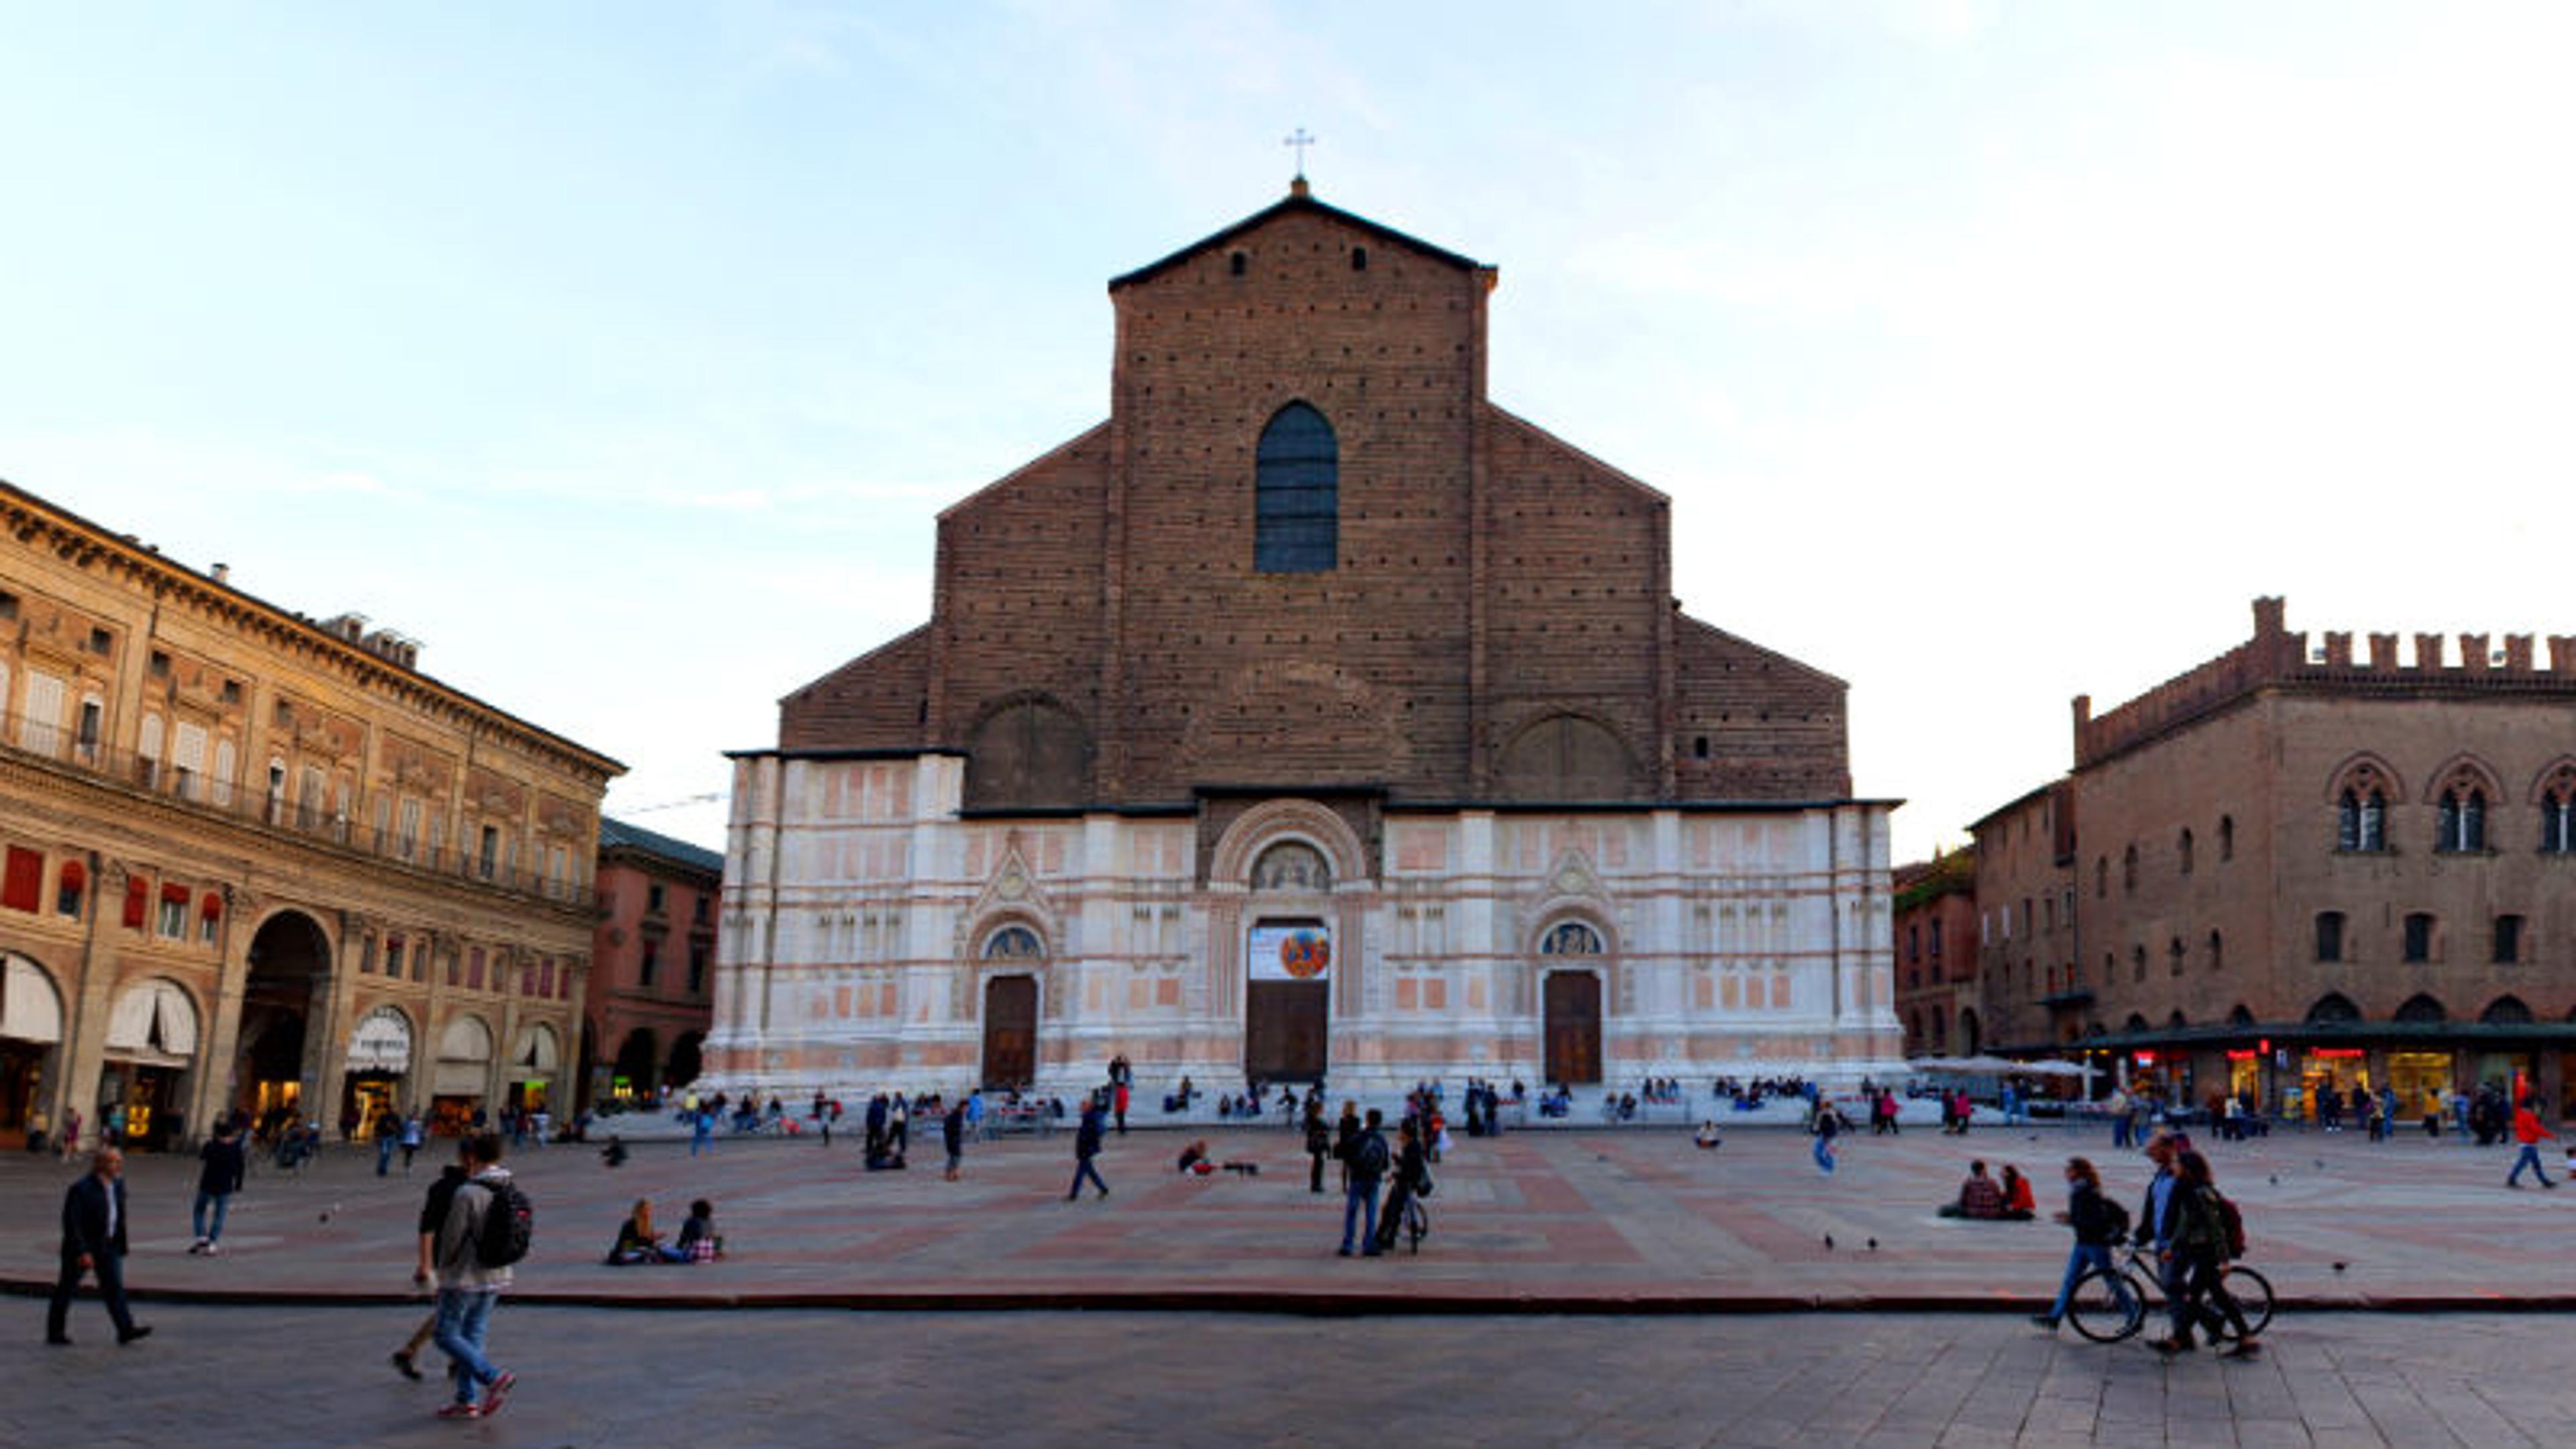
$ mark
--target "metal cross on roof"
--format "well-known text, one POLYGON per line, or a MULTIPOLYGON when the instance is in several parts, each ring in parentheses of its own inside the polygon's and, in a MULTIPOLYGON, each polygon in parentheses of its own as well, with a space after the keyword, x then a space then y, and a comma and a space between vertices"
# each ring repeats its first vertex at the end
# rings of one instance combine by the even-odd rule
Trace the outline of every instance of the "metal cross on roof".
POLYGON ((1304 176, 1304 156, 1306 148, 1318 142, 1301 125, 1288 137, 1283 139, 1283 145, 1293 148, 1297 152, 1296 175, 1301 180, 1304 176))

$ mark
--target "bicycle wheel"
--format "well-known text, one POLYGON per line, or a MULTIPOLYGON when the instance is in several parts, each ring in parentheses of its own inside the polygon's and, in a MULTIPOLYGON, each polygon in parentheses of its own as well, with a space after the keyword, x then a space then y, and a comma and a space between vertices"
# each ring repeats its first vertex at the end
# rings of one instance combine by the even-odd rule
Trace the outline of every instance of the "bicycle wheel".
POLYGON ((2221 1281, 2228 1294, 2236 1300, 2247 1324, 2250 1335, 2260 1335, 2268 1326, 2274 1313, 2274 1293, 2269 1280, 2257 1271, 2239 1264, 2229 1264, 2222 1270, 2221 1281))
POLYGON ((2066 1317, 2079 1334, 2090 1341, 2105 1343, 2120 1341, 2138 1332, 2143 1320, 2143 1302, 2115 1272, 2094 1267, 2079 1279, 2069 1300, 2066 1317))

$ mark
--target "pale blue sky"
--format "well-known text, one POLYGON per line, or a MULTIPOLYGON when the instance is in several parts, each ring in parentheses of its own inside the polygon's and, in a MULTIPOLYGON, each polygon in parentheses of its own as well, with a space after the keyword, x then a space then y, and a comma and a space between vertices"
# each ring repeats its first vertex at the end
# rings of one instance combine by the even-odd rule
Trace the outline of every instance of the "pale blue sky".
MULTIPOLYGON (((933 513, 1106 415, 1110 278, 1275 201, 1292 167, 1280 137, 1304 124, 1322 198, 1501 268, 1490 375, 1494 399, 1674 496, 1677 591, 1694 614, 1851 680, 1858 788, 1901 797, 1899 855, 1912 856, 2067 765, 2069 695, 2113 703, 2242 639, 2252 594, 2287 593, 2293 628, 2576 632, 2560 554, 2576 313, 2571 6, 1950 4, 1909 5, 506 4, 0 8, 0 475, 293 609, 358 612, 423 639, 430 673, 629 762, 613 813, 725 788, 723 750, 772 742, 775 698, 927 616, 933 513)), ((639 823, 721 846, 720 809, 643 813, 639 823)))

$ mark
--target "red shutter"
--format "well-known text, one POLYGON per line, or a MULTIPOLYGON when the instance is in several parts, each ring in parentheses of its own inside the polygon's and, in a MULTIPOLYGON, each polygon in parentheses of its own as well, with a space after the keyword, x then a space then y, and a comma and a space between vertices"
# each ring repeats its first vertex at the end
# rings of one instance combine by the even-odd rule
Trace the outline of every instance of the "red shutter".
POLYGON ((142 929, 146 922, 149 897, 149 886, 142 878, 129 876, 123 910, 123 923, 127 928, 142 929))
POLYGON ((6 851, 5 880, 0 882, 0 905, 33 913, 40 909, 44 858, 41 852, 11 845, 6 851))
POLYGON ((165 902, 186 905, 191 894, 185 885, 165 882, 161 890, 161 899, 165 902))
POLYGON ((200 916, 207 920, 219 920, 222 915, 223 907, 221 898, 217 893, 210 891, 203 895, 200 904, 200 916))

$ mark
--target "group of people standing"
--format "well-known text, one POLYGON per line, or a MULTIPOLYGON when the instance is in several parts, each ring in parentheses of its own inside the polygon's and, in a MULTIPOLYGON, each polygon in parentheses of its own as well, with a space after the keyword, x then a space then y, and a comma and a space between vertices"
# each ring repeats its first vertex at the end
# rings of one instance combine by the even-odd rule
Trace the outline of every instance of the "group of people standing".
MULTIPOLYGON (((2169 1309, 2169 1331, 2151 1345, 2166 1356, 2194 1350, 2196 1331, 2207 1328, 2214 1342, 2222 1323, 2233 1335, 2225 1356, 2249 1357, 2261 1347, 2224 1280, 2225 1264, 2241 1250, 2241 1216, 2218 1189, 2209 1162, 2179 1134, 2160 1133, 2149 1140, 2145 1152, 2157 1167, 2135 1219, 2135 1244, 2150 1250, 2169 1309)), ((2130 1217, 2107 1198, 2098 1169, 2080 1155, 2067 1161, 2068 1208, 2055 1216, 2073 1230, 2074 1242, 2058 1294, 2050 1308, 2033 1321, 2052 1332, 2065 1316, 2078 1283, 2091 1271, 2105 1274, 2124 1308, 2133 1300, 2112 1259, 2112 1250, 2129 1231, 2130 1217)))

